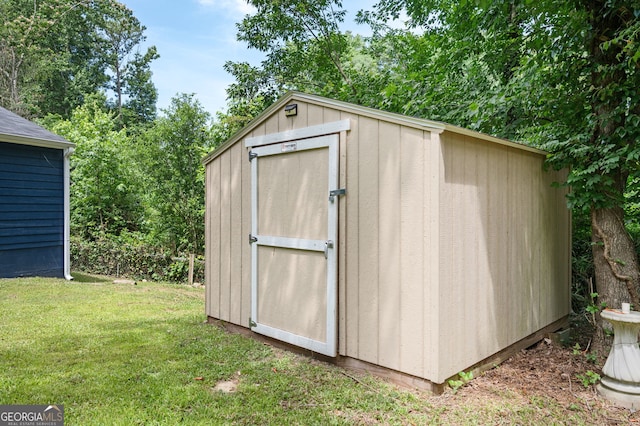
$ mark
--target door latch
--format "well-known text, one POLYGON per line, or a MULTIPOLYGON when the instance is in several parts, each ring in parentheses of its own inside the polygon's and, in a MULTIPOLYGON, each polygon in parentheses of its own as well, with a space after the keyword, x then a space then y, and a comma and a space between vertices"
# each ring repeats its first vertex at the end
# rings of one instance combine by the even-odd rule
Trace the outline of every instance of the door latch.
POLYGON ((329 240, 325 242, 324 256, 326 260, 327 258, 328 260, 328 251, 329 249, 334 247, 334 245, 333 241, 329 240))
POLYGON ((344 188, 342 188, 340 189, 331 190, 329 193, 329 200, 330 202, 334 202, 336 196, 346 195, 346 189, 344 188))

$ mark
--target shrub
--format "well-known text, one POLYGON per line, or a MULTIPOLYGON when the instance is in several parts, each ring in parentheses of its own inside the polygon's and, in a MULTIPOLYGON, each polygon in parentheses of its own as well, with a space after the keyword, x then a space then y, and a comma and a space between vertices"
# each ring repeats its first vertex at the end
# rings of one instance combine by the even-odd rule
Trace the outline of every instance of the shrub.
MULTIPOLYGON (((71 264, 75 270, 89 273, 158 281, 188 282, 189 256, 174 257, 157 249, 144 246, 104 239, 96 241, 85 241, 75 238, 71 239, 71 264)), ((204 282, 204 264, 202 256, 197 256, 194 266, 194 282, 204 282)))

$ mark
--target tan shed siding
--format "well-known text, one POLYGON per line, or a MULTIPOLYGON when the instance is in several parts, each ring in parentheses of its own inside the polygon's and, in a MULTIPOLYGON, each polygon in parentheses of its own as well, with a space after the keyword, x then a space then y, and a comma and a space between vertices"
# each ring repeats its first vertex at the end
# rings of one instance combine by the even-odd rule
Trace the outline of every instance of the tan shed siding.
MULTIPOLYGON (((534 209, 540 204, 539 199, 534 205, 532 201, 538 182, 533 179, 534 170, 542 167, 542 162, 540 157, 532 155, 522 155, 518 153, 520 171, 512 169, 515 182, 519 175, 521 181, 521 185, 514 184, 519 190, 518 204, 520 208, 520 215, 514 218, 520 222, 521 232, 519 245, 515 251, 520 254, 518 262, 522 271, 520 282, 522 294, 520 296, 520 308, 525 315, 514 315, 522 320, 514 331, 514 340, 524 337, 534 332, 541 327, 538 308, 540 304, 540 288, 542 281, 535 275, 536 269, 543 263, 536 260, 535 246, 544 232, 536 217, 534 209)), ((517 229, 514 229, 514 239, 517 239, 517 229)))
POLYGON ((206 263, 205 270, 206 296, 206 315, 213 317, 219 317, 219 298, 220 278, 219 274, 220 252, 220 175, 220 163, 217 161, 206 166, 206 203, 205 226, 205 259, 206 263))
POLYGON ((247 240, 250 228, 250 169, 245 150, 239 142, 223 153, 207 166, 207 189, 206 202, 207 206, 206 229, 206 293, 207 315, 239 325, 248 326, 248 319, 250 315, 250 253, 247 240))
POLYGON ((346 244, 346 270, 345 309, 346 322, 342 336, 346 344, 342 350, 345 355, 422 377, 436 371, 434 347, 436 304, 426 296, 437 296, 437 271, 426 270, 428 264, 437 268, 437 219, 432 218, 433 211, 437 213, 438 151, 431 142, 431 133, 364 117, 358 117, 347 137, 347 151, 346 244), (426 188, 426 181, 434 185, 426 188))
MULTIPOLYGON (((313 106, 311 106, 306 103, 297 102, 297 106, 298 112, 297 116, 289 117, 288 116, 287 121, 291 123, 291 127, 296 129, 301 128, 307 127, 311 125, 309 121, 309 114, 310 114, 309 108, 313 109, 313 106)), ((281 111, 278 115, 284 116, 284 113, 281 111)), ((311 113, 313 116, 313 111, 311 113)))
POLYGON ((399 328, 399 369, 404 372, 418 376, 423 376, 425 351, 430 349, 426 343, 424 301, 427 282, 425 278, 425 249, 424 193, 425 145, 430 142, 430 134, 419 130, 401 127, 400 160, 399 218, 400 224, 399 238, 400 270, 398 283, 400 287, 398 324, 399 328))
POLYGON ((444 180, 445 163, 441 152, 441 133, 431 132, 429 136, 425 135, 424 154, 424 185, 423 218, 424 228, 422 237, 423 241, 424 262, 423 279, 424 298, 422 302, 424 319, 424 336, 425 334, 423 365, 424 377, 433 380, 438 376, 439 366, 440 330, 441 326, 440 309, 441 277, 442 269, 440 265, 440 217, 441 193, 440 188, 444 180))
MULTIPOLYGON (((486 211, 485 246, 485 250, 488 284, 483 300, 492 305, 490 324, 499 324, 501 319, 505 319, 512 307, 508 306, 510 287, 502 288, 498 286, 499 281, 493 277, 506 277, 509 263, 508 258, 510 254, 509 244, 510 240, 509 231, 505 231, 515 213, 507 190, 510 180, 508 172, 510 166, 509 148, 498 146, 486 146, 487 164, 487 172, 486 180, 481 190, 481 199, 485 200, 486 211)), ((500 327, 495 327, 493 340, 487 343, 492 347, 505 347, 510 340, 510 325, 505 323, 500 327)))
POLYGON ((319 125, 325 123, 323 111, 324 113, 324 109, 325 108, 311 104, 307 105, 307 106, 306 116, 307 115, 307 126, 319 125))
POLYGON ((285 130, 285 129, 280 130, 280 125, 278 117, 271 117, 265 120, 262 124, 253 131, 251 136, 260 136, 279 132, 285 130))
POLYGON ((379 196, 378 213, 379 219, 378 242, 379 257, 377 260, 379 277, 378 286, 379 301, 378 310, 378 349, 380 365, 400 369, 400 320, 401 316, 400 301, 400 295, 403 284, 400 274, 401 188, 400 152, 401 152, 400 126, 381 121, 378 125, 379 133, 379 160, 378 164, 379 180, 379 196))
MULTIPOLYGON (((290 130, 295 128, 299 128, 306 127, 306 125, 302 123, 296 126, 295 123, 301 121, 300 116, 286 117, 282 110, 275 111, 274 115, 269 119, 275 119, 278 124, 278 128, 277 132, 281 132, 286 130, 290 130)), ((298 108, 301 108, 301 103, 299 103, 298 108)))
POLYGON ((340 111, 332 108, 324 108, 323 113, 324 122, 332 122, 340 120, 343 116, 343 112, 340 111))
POLYGON ((379 218, 378 214, 379 206, 379 143, 378 120, 361 117, 358 121, 359 132, 358 173, 358 220, 357 240, 348 242, 349 244, 357 242, 357 246, 348 251, 357 254, 359 269, 358 281, 349 284, 358 286, 358 329, 357 342, 359 359, 377 364, 379 360, 379 334, 379 291, 379 218))
MULTIPOLYGON (((298 116, 285 118, 282 107, 263 118, 245 137, 261 136, 350 118, 352 128, 340 136, 340 186, 347 189, 346 197, 340 197, 338 261, 338 354, 440 382, 569 313, 569 222, 562 191, 549 189, 550 182, 562 179, 541 170, 543 156, 505 144, 478 139, 469 134, 412 127, 403 123, 305 101, 293 100, 298 106, 298 116)), ((251 266, 250 246, 247 241, 251 229, 250 166, 243 138, 238 140, 207 165, 206 281, 207 315, 247 327, 250 314, 251 266)))
POLYGON ((247 157, 242 155, 245 151, 241 144, 236 144, 229 150, 230 154, 230 165, 231 169, 230 178, 230 225, 229 229, 230 233, 230 293, 229 322, 240 325, 242 316, 242 288, 241 284, 242 270, 242 244, 247 242, 241 238, 242 226, 242 163, 247 157))
POLYGON ((544 156, 482 141, 469 136, 447 133, 441 138, 445 172, 441 190, 440 223, 441 276, 440 309, 440 370, 436 380, 440 382, 560 318, 568 313, 564 296, 559 303, 554 300, 567 286, 564 261, 569 260, 558 252, 566 247, 566 231, 560 233, 567 210, 559 207, 560 191, 551 188, 542 171, 544 156), (558 304, 564 305, 566 309, 555 309, 558 304), (550 228, 559 231, 550 234, 550 228))
POLYGON ((231 239, 232 235, 230 227, 232 214, 231 209, 231 150, 227 150, 219 159, 221 166, 221 191, 220 198, 221 210, 220 229, 221 251, 220 262, 219 266, 220 272, 220 313, 219 318, 225 321, 231 322, 231 288, 232 284, 231 269, 231 258, 229 255, 232 243, 231 239))

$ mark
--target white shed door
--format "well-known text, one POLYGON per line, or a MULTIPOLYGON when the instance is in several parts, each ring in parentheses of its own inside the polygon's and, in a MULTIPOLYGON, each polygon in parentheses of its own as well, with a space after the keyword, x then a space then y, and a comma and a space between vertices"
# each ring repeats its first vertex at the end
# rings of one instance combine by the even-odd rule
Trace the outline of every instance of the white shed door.
POLYGON ((255 332, 332 357, 336 356, 336 323, 337 231, 338 197, 329 193, 338 186, 338 134, 255 147, 249 152, 252 159, 252 232, 250 236, 252 257, 251 329, 255 332))

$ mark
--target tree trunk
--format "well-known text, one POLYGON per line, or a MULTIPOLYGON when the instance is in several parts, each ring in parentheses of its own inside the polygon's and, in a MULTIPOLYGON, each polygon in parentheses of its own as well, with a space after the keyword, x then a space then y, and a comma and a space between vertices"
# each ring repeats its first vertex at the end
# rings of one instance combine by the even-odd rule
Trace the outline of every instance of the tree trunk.
MULTIPOLYGON (((597 299, 597 305, 604 304, 607 308, 620 309, 622 302, 631 302, 635 309, 640 309, 640 277, 638 259, 634 244, 624 225, 624 210, 620 207, 602 209, 594 209, 591 214, 592 234, 592 250, 594 262, 597 299)), ((592 350, 599 356, 607 357, 611 343, 610 334, 611 326, 597 315, 597 327, 592 346, 592 350)))
MULTIPOLYGON (((626 189, 628 172, 624 171, 623 165, 619 164, 617 168, 600 171, 604 182, 609 178, 613 185, 603 187, 601 193, 609 202, 609 206, 594 204, 591 211, 592 245, 598 306, 604 304, 607 308, 619 309, 622 302, 632 302, 635 309, 640 309, 640 275, 637 255, 634 244, 625 227, 624 220, 624 211, 620 201, 626 189)), ((616 129, 625 119, 619 120, 621 105, 626 102, 625 97, 617 88, 624 87, 626 76, 624 69, 620 66, 619 47, 603 48, 602 41, 611 40, 626 24, 624 19, 631 19, 630 10, 618 4, 602 0, 590 0, 585 3, 590 22, 591 31, 590 52, 592 63, 591 81, 593 92, 591 99, 591 106, 596 122, 593 132, 591 143, 595 146, 605 143, 631 144, 636 141, 617 141, 615 137, 616 129)), ((608 356, 610 342, 607 336, 610 325, 597 316, 597 325, 592 348, 600 356, 608 356)))

